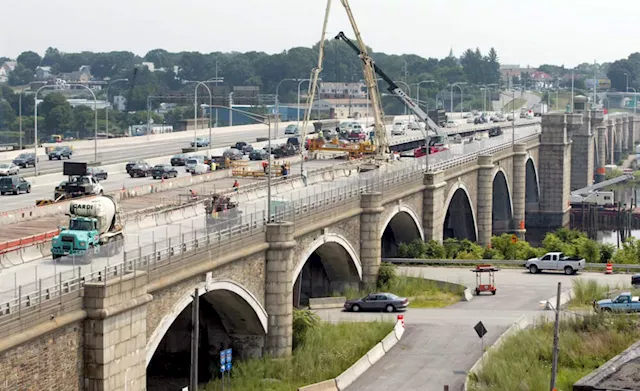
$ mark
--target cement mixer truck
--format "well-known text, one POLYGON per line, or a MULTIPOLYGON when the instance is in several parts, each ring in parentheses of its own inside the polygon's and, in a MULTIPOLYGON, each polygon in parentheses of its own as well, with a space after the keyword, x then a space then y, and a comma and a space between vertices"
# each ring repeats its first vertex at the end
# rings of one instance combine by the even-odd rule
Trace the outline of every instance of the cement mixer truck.
POLYGON ((68 227, 61 228, 60 233, 52 239, 52 255, 54 260, 66 256, 77 256, 86 263, 90 262, 93 256, 101 253, 101 249, 106 245, 110 256, 120 251, 123 241, 123 229, 116 200, 110 196, 99 196, 94 198, 71 201, 69 209, 70 222, 68 227))

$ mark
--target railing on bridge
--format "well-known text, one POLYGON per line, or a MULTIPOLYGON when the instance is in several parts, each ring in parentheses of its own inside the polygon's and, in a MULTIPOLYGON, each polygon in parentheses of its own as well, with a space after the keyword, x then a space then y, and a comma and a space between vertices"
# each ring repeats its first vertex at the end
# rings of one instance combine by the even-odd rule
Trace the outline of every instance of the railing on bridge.
MULTIPOLYGON (((55 306, 58 301, 61 307, 66 298, 80 298, 83 285, 87 282, 104 282, 112 278, 120 278, 124 273, 136 270, 151 272, 183 260, 199 253, 235 243, 246 247, 246 239, 264 233, 266 225, 266 214, 264 210, 244 215, 202 228, 193 229, 176 236, 123 252, 125 261, 83 274, 79 268, 44 279, 35 278, 33 283, 18 286, 0 293, 0 298, 14 297, 0 303, 0 338, 6 333, 5 325, 27 314, 35 312, 48 303, 55 306)), ((294 221, 326 211, 339 205, 351 206, 346 201, 358 202, 360 194, 375 191, 382 192, 421 178, 425 170, 425 159, 421 158, 386 167, 383 171, 376 170, 363 173, 346 183, 322 192, 284 201, 281 207, 275 206, 271 222, 294 221)), ((463 152, 471 154, 472 158, 465 156, 455 158, 450 161, 429 162, 429 171, 445 169, 471 161, 481 154, 497 152, 511 147, 511 139, 506 142, 502 137, 478 142, 463 152)), ((515 136, 518 142, 528 141, 537 137, 538 133, 535 129, 515 136)), ((264 236, 260 236, 260 240, 264 241, 264 236)))

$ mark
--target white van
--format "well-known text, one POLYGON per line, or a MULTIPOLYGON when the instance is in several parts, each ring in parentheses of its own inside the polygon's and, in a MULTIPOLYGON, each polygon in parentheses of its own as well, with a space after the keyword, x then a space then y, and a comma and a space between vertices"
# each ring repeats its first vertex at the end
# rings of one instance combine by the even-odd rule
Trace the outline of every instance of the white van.
POLYGON ((395 121, 392 128, 391 135, 394 136, 398 136, 405 135, 406 133, 406 125, 404 122, 400 121, 395 121))

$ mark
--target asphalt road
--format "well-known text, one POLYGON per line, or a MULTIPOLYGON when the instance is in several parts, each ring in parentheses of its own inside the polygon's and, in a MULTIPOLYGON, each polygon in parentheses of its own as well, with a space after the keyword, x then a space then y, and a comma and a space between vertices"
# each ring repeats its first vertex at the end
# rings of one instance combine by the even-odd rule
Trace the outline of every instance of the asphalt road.
MULTIPOLYGON (((497 294, 475 297, 469 302, 460 302, 445 309, 408 309, 405 314, 406 331, 402 339, 394 348, 347 389, 351 391, 365 390, 369 391, 406 390, 442 390, 446 384, 451 391, 461 391, 468 371, 482 355, 481 342, 472 327, 481 320, 488 331, 484 339, 485 346, 492 344, 514 322, 524 315, 533 323, 543 317, 552 316, 553 312, 541 310, 540 301, 545 301, 555 296, 558 282, 563 282, 563 291, 571 288, 571 281, 577 278, 594 279, 605 284, 625 286, 630 283, 630 275, 606 275, 598 273, 582 273, 576 276, 566 276, 562 274, 548 273, 533 275, 522 269, 506 269, 496 273, 497 294)), ((458 283, 468 286, 475 286, 475 274, 468 268, 438 268, 402 267, 399 271, 408 275, 458 283)), ((348 321, 368 321, 379 319, 395 320, 397 314, 363 313, 345 313, 337 309, 316 311, 322 318, 331 322, 348 321)))

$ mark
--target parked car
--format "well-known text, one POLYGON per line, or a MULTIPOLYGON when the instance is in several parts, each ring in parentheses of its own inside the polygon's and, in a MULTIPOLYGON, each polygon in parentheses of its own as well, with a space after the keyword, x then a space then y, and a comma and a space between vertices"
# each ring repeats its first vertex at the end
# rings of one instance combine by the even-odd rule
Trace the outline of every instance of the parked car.
POLYGON ((561 252, 550 252, 539 258, 531 258, 526 262, 525 266, 533 275, 544 270, 549 270, 564 271, 565 274, 569 275, 574 274, 585 267, 586 262, 584 258, 574 257, 567 257, 561 252))
POLYGON ((357 312, 362 310, 365 311, 381 311, 392 312, 406 309, 409 304, 408 298, 399 297, 391 293, 372 293, 363 298, 357 299, 347 300, 344 305, 344 309, 347 311, 357 312))
POLYGON ((142 160, 138 160, 134 161, 129 161, 126 165, 125 167, 127 174, 130 174, 130 171, 133 166, 140 164, 146 164, 146 161, 142 160))
POLYGON ((632 296, 631 292, 623 292, 613 299, 607 299, 596 301, 594 299, 594 308, 596 311, 615 312, 623 312, 627 313, 634 312, 640 312, 640 298, 637 296, 632 296))
POLYGON ((637 275, 633 275, 631 279, 631 283, 634 288, 636 288, 640 289, 640 274, 635 274, 637 275))
POLYGON ((232 146, 231 147, 232 149, 236 149, 240 151, 244 154, 247 154, 254 150, 253 146, 246 142, 242 141, 238 142, 237 142, 232 146))
POLYGON ((20 169, 16 164, 12 163, 0 163, 0 175, 5 176, 16 175, 18 174, 20 169))
POLYGON ((299 130, 297 125, 290 124, 292 125, 288 125, 285 129, 285 135, 294 135, 299 133, 299 130))
POLYGON ((199 137, 194 141, 193 141, 190 143, 191 147, 197 147, 199 148, 204 147, 208 147, 209 145, 209 139, 207 138, 199 137))
POLYGON ((502 129, 499 127, 492 127, 488 132, 489 137, 496 137, 502 135, 503 133, 502 129))
POLYGON ((268 159, 269 155, 267 151, 263 149, 257 149, 252 151, 249 155, 249 159, 253 161, 265 160, 268 159))
POLYGON ((228 149, 223 152, 223 156, 231 160, 242 160, 244 155, 244 153, 240 150, 235 148, 232 148, 228 149))
POLYGON ((66 146, 57 146, 49 150, 48 155, 48 159, 51 160, 55 159, 60 160, 63 158, 71 159, 72 153, 73 153, 72 149, 66 146))
POLYGON ((141 177, 146 177, 150 175, 152 171, 153 167, 147 163, 143 163, 135 165, 130 169, 129 174, 132 178, 141 177))
POLYGON ((406 133, 406 128, 405 123, 398 121, 400 122, 395 122, 392 128, 391 133, 392 136, 403 135, 407 134, 406 133))
POLYGON ((26 168, 30 166, 34 166, 35 168, 35 164, 36 158, 34 153, 23 153, 13 160, 13 164, 23 168, 26 168))
POLYGON ((183 166, 185 165, 187 160, 190 156, 189 154, 178 154, 173 156, 170 160, 171 165, 174 166, 183 166))
POLYGON ((108 176, 108 174, 104 169, 97 167, 88 167, 87 170, 86 175, 92 176, 98 181, 107 180, 108 176))
POLYGON ((178 172, 172 165, 168 164, 160 164, 153 167, 151 173, 152 177, 155 179, 168 178, 172 177, 174 178, 178 176, 178 172))
POLYGON ((278 146, 273 149, 273 154, 276 159, 279 159, 285 157, 294 156, 297 152, 297 150, 295 146, 291 144, 287 143, 278 146))
POLYGON ((21 192, 31 193, 31 183, 27 181, 23 178, 18 176, 9 176, 7 177, 0 178, 0 195, 4 195, 7 193, 11 193, 17 195, 21 192))
POLYGON ((198 164, 203 164, 204 162, 204 157, 202 156, 193 156, 188 159, 187 160, 185 164, 186 172, 192 172, 198 164))

